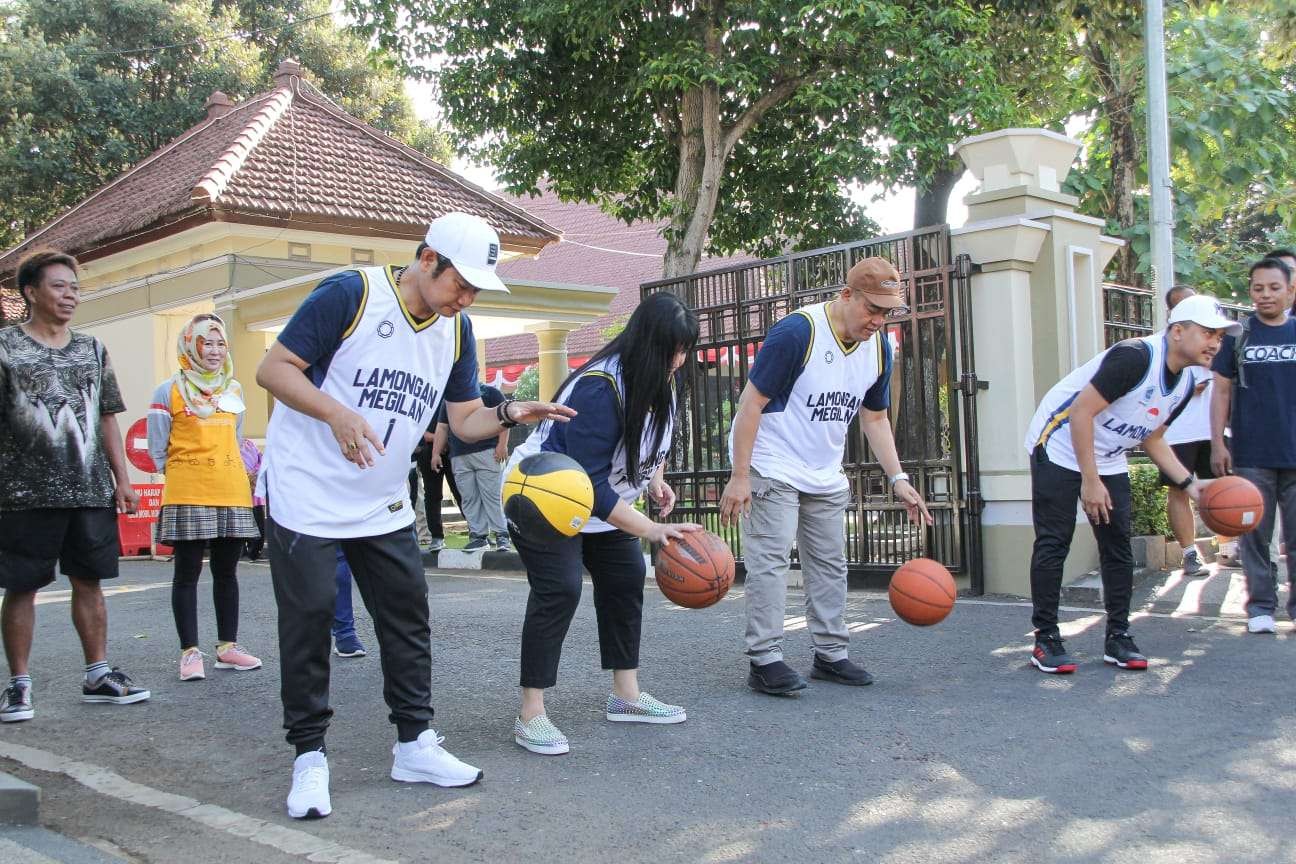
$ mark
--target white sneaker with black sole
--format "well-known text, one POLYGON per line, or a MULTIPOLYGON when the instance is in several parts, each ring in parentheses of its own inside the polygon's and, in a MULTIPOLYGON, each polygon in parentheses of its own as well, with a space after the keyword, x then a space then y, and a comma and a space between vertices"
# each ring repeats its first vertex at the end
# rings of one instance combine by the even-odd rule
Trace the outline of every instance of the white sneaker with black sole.
POLYGON ((293 766, 293 783, 286 802, 289 817, 296 819, 314 819, 326 817, 331 813, 331 804, 329 792, 329 770, 326 757, 322 751, 317 750, 305 753, 295 758, 293 766))
POLYGON ((425 782, 444 787, 459 787, 472 785, 482 779, 484 772, 461 761, 441 747, 444 737, 429 729, 421 733, 416 741, 394 744, 392 750, 394 760, 390 775, 393 780, 404 782, 425 782))

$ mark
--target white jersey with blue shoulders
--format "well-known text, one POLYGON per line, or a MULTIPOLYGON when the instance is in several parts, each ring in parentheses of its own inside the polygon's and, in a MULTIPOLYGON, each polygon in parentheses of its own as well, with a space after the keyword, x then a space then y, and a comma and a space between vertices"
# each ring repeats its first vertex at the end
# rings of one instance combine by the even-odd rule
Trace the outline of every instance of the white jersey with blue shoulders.
MULTIPOLYGON (((833 328, 827 311, 836 300, 800 308, 773 325, 756 357, 748 380, 770 400, 763 410, 752 453, 751 466, 759 475, 784 482, 808 494, 828 494, 846 488, 849 483, 841 467, 849 425, 861 408, 884 411, 889 405, 890 345, 882 329, 864 342, 844 343, 833 328)), ((733 457, 733 427, 729 433, 729 455, 733 457)))
POLYGON ((671 446, 674 423, 674 402, 658 447, 653 450, 656 427, 650 414, 642 434, 638 472, 633 478, 628 472, 624 434, 624 384, 619 356, 615 355, 589 365, 565 384, 554 401, 577 408, 579 414, 568 423, 542 422, 512 454, 502 475, 505 479, 513 467, 526 457, 544 451, 565 453, 578 461, 590 476, 595 496, 593 513, 580 533, 597 533, 616 530, 606 519, 618 499, 632 506, 638 501, 667 457, 671 446))
POLYGON ((347 538, 382 535, 411 525, 414 520, 408 489, 409 460, 442 397, 464 402, 476 397, 476 357, 466 316, 414 318, 400 296, 396 271, 388 267, 369 267, 337 274, 321 284, 296 313, 280 336, 280 343, 310 364, 306 373, 322 391, 362 416, 383 443, 385 454, 374 453, 375 466, 364 469, 344 459, 329 425, 283 404, 276 405, 268 427, 263 473, 271 519, 292 531, 318 537, 347 538), (454 371, 454 386, 446 387, 454 371))

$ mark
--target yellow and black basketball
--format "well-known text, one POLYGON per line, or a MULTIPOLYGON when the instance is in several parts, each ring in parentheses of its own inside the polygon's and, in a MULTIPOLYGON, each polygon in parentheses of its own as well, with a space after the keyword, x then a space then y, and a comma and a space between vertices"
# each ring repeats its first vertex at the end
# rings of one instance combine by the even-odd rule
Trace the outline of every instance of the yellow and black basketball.
POLYGON ((575 460, 561 453, 542 452, 523 459, 509 472, 502 489, 504 515, 514 529, 529 540, 541 543, 575 535, 588 523, 593 504, 593 487, 588 475, 575 460))

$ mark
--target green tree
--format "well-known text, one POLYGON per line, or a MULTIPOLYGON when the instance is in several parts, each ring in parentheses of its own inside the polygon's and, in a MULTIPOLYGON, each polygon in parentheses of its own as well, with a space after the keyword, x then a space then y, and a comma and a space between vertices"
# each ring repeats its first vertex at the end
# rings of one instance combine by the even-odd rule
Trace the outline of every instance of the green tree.
POLYGON ((418 124, 389 57, 367 48, 362 39, 337 31, 325 0, 243 4, 258 11, 255 17, 238 4, 193 0, 0 0, 0 189, 0 248, 9 246, 117 176, 202 118, 205 98, 218 88, 238 100, 268 87, 278 58, 299 51, 319 88, 368 121, 445 162, 450 153, 445 136, 418 124))
MULTIPOLYGON (((1167 75, 1174 202, 1177 278, 1229 297, 1247 260, 1273 244, 1287 243, 1296 224, 1296 170, 1292 142, 1296 97, 1289 84, 1296 76, 1296 61, 1289 46, 1266 30, 1284 2, 1186 3, 1170 8, 1167 20, 1167 75)), ((1140 132, 1146 128, 1146 106, 1141 55, 1111 62, 1111 78, 1125 83, 1101 91, 1104 101, 1119 90, 1126 95, 1115 101, 1106 101, 1086 137, 1087 155, 1083 166, 1069 180, 1070 188, 1081 195, 1084 211, 1107 218, 1110 231, 1130 241, 1117 269, 1116 280, 1140 285, 1151 271, 1145 149, 1140 132)))
POLYGON ((743 248, 769 253, 856 237, 873 226, 847 195, 849 184, 888 181, 909 169, 905 155, 891 149, 898 137, 918 147, 942 148, 968 128, 967 118, 987 115, 998 96, 987 39, 990 11, 966 1, 813 0, 799 5, 773 0, 693 0, 681 3, 575 0, 452 0, 435 6, 413 0, 351 0, 347 8, 371 34, 418 66, 417 58, 437 57, 436 79, 449 121, 465 136, 465 152, 491 162, 512 193, 534 192, 543 179, 566 200, 593 200, 624 221, 668 219, 665 275, 692 272, 704 249, 721 254, 743 248))
POLYGON ((268 87, 274 70, 283 59, 296 59, 309 72, 312 82, 349 113, 446 165, 454 155, 447 135, 439 125, 420 121, 406 92, 400 64, 392 55, 373 47, 357 32, 338 26, 331 12, 331 0, 212 0, 214 15, 233 10, 247 41, 262 51, 262 85, 268 87))
POLYGON ((1043 4, 1030 0, 977 0, 975 6, 985 21, 984 29, 966 34, 965 39, 981 38, 995 76, 994 98, 969 98, 965 114, 946 128, 925 129, 906 120, 912 116, 925 117, 942 108, 938 100, 931 97, 926 85, 940 86, 940 70, 927 70, 928 81, 919 87, 899 91, 902 98, 887 107, 886 116, 900 118, 889 127, 897 140, 890 153, 893 163, 889 172, 895 186, 915 186, 914 227, 946 223, 949 195, 966 170, 962 160, 952 154, 951 147, 961 137, 1008 127, 1048 127, 1061 132, 1066 118, 1084 104, 1085 92, 1074 73, 1075 59, 1071 38, 1071 19, 1060 4, 1043 4))

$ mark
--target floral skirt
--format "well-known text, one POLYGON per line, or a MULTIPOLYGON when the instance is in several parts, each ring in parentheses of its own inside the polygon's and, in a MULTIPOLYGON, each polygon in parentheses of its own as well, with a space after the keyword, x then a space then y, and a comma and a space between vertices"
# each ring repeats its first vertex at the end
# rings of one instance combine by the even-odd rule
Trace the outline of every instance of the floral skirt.
POLYGON ((182 504, 162 506, 157 525, 157 541, 166 544, 181 541, 206 540, 218 538, 259 538, 260 534, 251 507, 190 505, 182 504))

